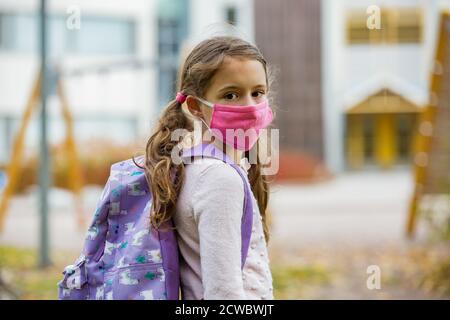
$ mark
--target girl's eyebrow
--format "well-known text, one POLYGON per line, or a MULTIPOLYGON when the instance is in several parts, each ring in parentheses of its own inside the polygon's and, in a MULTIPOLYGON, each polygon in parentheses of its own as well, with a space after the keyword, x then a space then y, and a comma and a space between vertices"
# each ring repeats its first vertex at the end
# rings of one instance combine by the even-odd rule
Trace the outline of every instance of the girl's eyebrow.
MULTIPOLYGON (((226 86, 221 88, 218 92, 220 92, 230 89, 241 89, 241 87, 234 85, 228 85, 226 86)), ((255 86, 254 85, 253 89, 260 88, 264 88, 267 86, 263 84, 259 84, 255 86)))

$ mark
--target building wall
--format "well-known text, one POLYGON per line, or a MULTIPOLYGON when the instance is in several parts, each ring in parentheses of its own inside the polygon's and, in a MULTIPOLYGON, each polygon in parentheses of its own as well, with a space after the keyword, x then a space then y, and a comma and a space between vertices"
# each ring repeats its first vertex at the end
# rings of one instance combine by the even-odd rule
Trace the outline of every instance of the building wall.
POLYGON ((223 21, 225 23, 227 16, 227 9, 231 8, 235 10, 236 16, 235 31, 243 37, 251 41, 254 40, 254 11, 253 3, 259 5, 260 0, 217 0, 213 1, 207 0, 190 0, 190 16, 192 17, 189 22, 190 35, 189 36, 191 43, 195 43, 208 36, 213 34, 222 32, 223 21))
POLYGON ((270 64, 277 70, 274 89, 275 93, 275 110, 276 114, 275 123, 276 127, 280 129, 280 147, 308 153, 319 158, 323 158, 322 115, 321 106, 322 102, 321 93, 321 5, 320 1, 310 0, 286 0, 282 1, 258 0, 254 4, 255 24, 255 41, 270 64))
POLYGON ((448 6, 450 1, 398 0, 380 0, 376 1, 366 0, 322 0, 322 36, 323 88, 324 146, 326 163, 333 172, 340 172, 347 168, 345 157, 345 145, 343 141, 347 128, 345 112, 383 88, 390 88, 402 96, 407 98, 414 104, 421 107, 427 103, 430 70, 433 64, 432 58, 435 50, 435 39, 439 10, 448 6), (360 10, 364 13, 369 5, 376 5, 382 8, 390 8, 415 7, 420 9, 423 15, 422 32, 422 41, 418 43, 393 43, 377 45, 371 44, 365 44, 351 45, 346 42, 346 15, 349 10, 360 10))
POLYGON ((340 172, 346 169, 345 151, 346 111, 352 107, 385 87, 390 88, 416 105, 421 106, 427 103, 428 97, 429 73, 433 64, 432 59, 434 52, 436 31, 439 9, 450 7, 450 0, 382 0, 374 1, 370 0, 274 1, 262 0, 255 3, 255 36, 256 42, 271 63, 278 68, 278 78, 276 84, 276 102, 279 106, 276 122, 280 129, 281 146, 308 152, 324 159, 329 169, 334 172, 340 172), (377 5, 382 8, 400 8, 417 7, 423 12, 422 41, 418 43, 386 44, 377 45, 369 44, 349 45, 346 39, 346 17, 349 10, 361 10, 364 14, 369 5, 377 5))

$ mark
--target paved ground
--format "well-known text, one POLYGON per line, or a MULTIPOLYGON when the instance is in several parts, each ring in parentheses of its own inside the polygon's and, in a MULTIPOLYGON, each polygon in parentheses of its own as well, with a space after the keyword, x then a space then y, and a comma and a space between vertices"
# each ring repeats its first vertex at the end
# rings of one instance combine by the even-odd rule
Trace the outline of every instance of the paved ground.
POLYGON ((405 242, 404 233, 407 214, 408 202, 412 193, 412 177, 407 170, 391 172, 378 172, 348 173, 338 176, 333 180, 311 185, 279 185, 272 188, 270 207, 273 212, 273 238, 275 243, 301 248, 316 245, 334 246, 343 245, 377 246, 405 242))
MULTIPOLYGON (((18 196, 11 199, 7 216, 4 230, 0 237, 0 244, 14 245, 20 247, 37 247, 39 243, 39 210, 36 189, 31 189, 27 194, 18 196)), ((75 211, 75 200, 70 192, 60 189, 55 188, 51 190, 49 198, 50 202, 50 212, 49 217, 51 235, 50 233, 51 249, 57 249, 80 251, 87 228, 88 227, 78 228, 76 212, 75 211)), ((85 188, 83 195, 83 204, 86 221, 90 221, 92 215, 95 209, 96 201, 100 196, 102 189, 96 186, 85 188)))
MULTIPOLYGON (((338 176, 332 180, 311 185, 274 185, 271 191, 270 206, 272 217, 271 264, 294 265, 298 268, 293 275, 299 282, 293 282, 290 290, 291 277, 287 275, 286 288, 278 290, 287 296, 277 298, 371 299, 388 298, 406 299, 415 298, 424 299, 436 297, 432 290, 425 291, 420 287, 423 277, 442 257, 433 249, 423 248, 424 231, 420 230, 415 241, 406 241, 404 233, 408 201, 412 191, 412 177, 408 171, 378 172, 346 173, 338 176), (383 276, 383 290, 367 290, 367 275, 367 267, 371 265, 379 265, 383 276)), ((28 194, 16 197, 11 201, 4 232, 0 236, 0 244, 24 247, 38 247, 38 217, 36 192, 31 189, 28 194)), ((77 229, 74 207, 74 200, 71 195, 63 190, 53 189, 51 196, 51 236, 52 250, 61 249, 72 251, 77 254, 82 246, 86 228, 77 229)), ((98 187, 85 188, 83 202, 88 222, 102 190, 98 187)), ((291 271, 282 271, 282 276, 291 271)))
MULTIPOLYGON (((275 185, 271 190, 270 207, 273 219, 272 232, 273 244, 282 244, 291 248, 300 248, 319 245, 378 245, 404 242, 404 228, 408 201, 412 188, 411 175, 406 171, 384 172, 348 173, 341 175, 330 181, 309 185, 275 185)), ((15 197, 11 200, 4 231, 0 236, 0 243, 30 247, 34 247, 38 242, 38 204, 35 190, 31 190, 28 194, 15 197)), ((71 194, 61 189, 52 189, 50 199, 51 242, 53 248, 79 250, 86 230, 77 228, 74 201, 71 194)), ((84 190, 84 206, 88 222, 101 192, 100 187, 89 187, 84 190)))

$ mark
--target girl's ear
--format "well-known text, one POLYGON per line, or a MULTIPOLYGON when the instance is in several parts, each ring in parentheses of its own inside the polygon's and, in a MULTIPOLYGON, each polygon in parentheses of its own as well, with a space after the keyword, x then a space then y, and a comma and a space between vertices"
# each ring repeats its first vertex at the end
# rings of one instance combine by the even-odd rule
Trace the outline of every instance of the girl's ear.
POLYGON ((186 102, 185 100, 188 109, 191 114, 197 117, 201 117, 202 116, 202 112, 200 108, 200 105, 197 100, 193 96, 189 95, 186 98, 186 102))

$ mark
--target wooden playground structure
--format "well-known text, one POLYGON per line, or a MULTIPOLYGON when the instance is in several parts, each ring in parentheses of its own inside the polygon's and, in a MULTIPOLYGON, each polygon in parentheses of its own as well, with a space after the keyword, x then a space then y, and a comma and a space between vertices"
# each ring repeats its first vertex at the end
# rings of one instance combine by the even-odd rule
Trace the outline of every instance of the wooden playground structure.
MULTIPOLYGON (((22 162, 25 143, 25 134, 33 113, 39 106, 39 98, 42 82, 42 77, 40 71, 34 80, 31 92, 21 119, 19 128, 14 140, 10 158, 6 171, 8 181, 0 199, 0 233, 4 228, 5 219, 10 199, 20 178, 20 173, 22 162)), ((66 131, 66 135, 64 143, 64 147, 67 157, 69 172, 70 188, 75 195, 74 206, 77 216, 77 224, 81 231, 85 224, 81 199, 81 192, 83 183, 80 164, 78 159, 75 141, 74 137, 73 120, 63 86, 62 79, 58 71, 56 84, 57 88, 57 93, 60 103, 66 131)))
POLYGON ((430 76, 429 97, 429 102, 424 111, 420 114, 416 140, 417 146, 417 151, 414 161, 414 177, 415 181, 414 192, 410 202, 406 230, 407 237, 412 237, 417 224, 420 202, 424 195, 450 194, 450 12, 443 12, 440 16, 439 26, 435 54, 433 70, 430 76))

